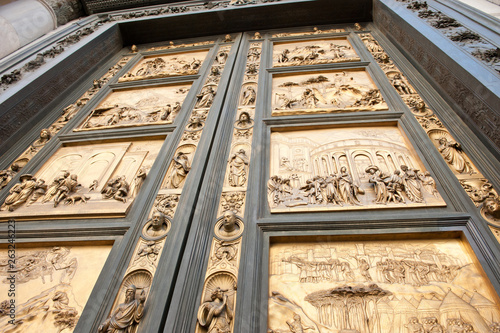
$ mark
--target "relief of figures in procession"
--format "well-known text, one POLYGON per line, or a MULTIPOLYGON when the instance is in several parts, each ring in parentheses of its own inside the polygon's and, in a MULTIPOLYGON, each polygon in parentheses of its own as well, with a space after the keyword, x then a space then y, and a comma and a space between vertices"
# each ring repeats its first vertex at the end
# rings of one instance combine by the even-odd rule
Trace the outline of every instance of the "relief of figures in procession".
POLYGON ((271 245, 269 261, 269 308, 268 323, 269 333, 296 332, 339 333, 430 333, 475 332, 496 333, 500 327, 500 314, 498 301, 488 282, 478 268, 460 238, 424 240, 420 239, 356 241, 333 241, 316 237, 313 241, 297 238, 292 243, 284 239, 271 245))
POLYGON ((75 131, 91 130, 124 127, 163 124, 172 123, 180 111, 184 100, 190 88, 190 84, 181 84, 128 90, 117 90, 108 95, 102 103, 94 109, 82 124, 75 131))
POLYGON ((279 43, 275 43, 273 49, 273 67, 291 66, 308 65, 359 61, 361 60, 345 37, 340 39, 331 39, 307 41, 279 43))
POLYGON ((271 155, 270 178, 267 183, 268 202, 272 212, 278 212, 308 210, 330 210, 425 206, 443 206, 444 202, 438 192, 436 182, 429 172, 424 169, 409 148, 399 130, 394 126, 347 128, 282 132, 271 133, 271 155))

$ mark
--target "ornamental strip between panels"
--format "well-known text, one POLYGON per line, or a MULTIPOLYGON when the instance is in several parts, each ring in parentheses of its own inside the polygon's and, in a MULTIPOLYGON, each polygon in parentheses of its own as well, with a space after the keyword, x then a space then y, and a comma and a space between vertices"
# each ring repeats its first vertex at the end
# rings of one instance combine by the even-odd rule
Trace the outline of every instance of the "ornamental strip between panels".
POLYGON ((240 89, 237 113, 233 128, 233 132, 228 162, 224 178, 217 216, 219 216, 214 228, 214 236, 212 241, 201 299, 201 303, 198 309, 196 332, 200 333, 217 331, 224 332, 233 332, 239 266, 244 228, 245 200, 248 180, 255 111, 262 47, 262 41, 255 41, 261 38, 260 34, 256 33, 252 42, 251 40, 247 54, 243 82, 240 89))

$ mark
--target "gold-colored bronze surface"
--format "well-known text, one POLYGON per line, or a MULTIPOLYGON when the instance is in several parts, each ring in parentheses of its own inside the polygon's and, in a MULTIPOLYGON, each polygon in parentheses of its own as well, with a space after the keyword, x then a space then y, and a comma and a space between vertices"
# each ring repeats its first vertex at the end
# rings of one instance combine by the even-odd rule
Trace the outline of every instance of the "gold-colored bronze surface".
POLYGON ((365 70, 358 69, 354 70, 314 72, 291 74, 277 74, 273 76, 272 85, 272 116, 307 114, 339 112, 368 111, 387 110, 387 106, 379 90, 365 70))

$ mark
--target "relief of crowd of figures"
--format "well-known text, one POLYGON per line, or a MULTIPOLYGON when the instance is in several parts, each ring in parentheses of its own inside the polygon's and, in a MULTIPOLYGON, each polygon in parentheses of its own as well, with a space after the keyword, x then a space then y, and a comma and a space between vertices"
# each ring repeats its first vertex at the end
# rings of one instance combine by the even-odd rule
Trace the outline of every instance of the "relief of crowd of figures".
MULTIPOLYGON (((244 202, 248 180, 251 146, 253 131, 256 97, 262 42, 250 42, 247 58, 246 67, 240 94, 239 105, 233 128, 233 135, 224 183, 223 190, 221 194, 219 212, 220 216, 214 228, 214 237, 212 242, 201 302, 197 315, 197 333, 225 332, 230 333, 233 329, 233 319, 235 307, 239 262, 242 242, 241 237, 244 227, 242 216, 244 215, 244 202), (236 187, 240 191, 235 191, 236 187)), ((260 34, 256 33, 253 39, 260 39, 260 34)))
POLYGON ((80 97, 75 103, 71 104, 62 110, 62 115, 48 128, 41 130, 39 138, 33 142, 31 146, 12 163, 9 168, 0 171, 0 189, 3 189, 22 168, 44 147, 46 143, 58 133, 85 105, 110 79, 115 76, 128 61, 130 57, 124 57, 114 66, 110 68, 108 72, 102 77, 100 79, 94 80, 92 88, 91 88, 80 97))
POLYGON ((497 332, 500 326, 500 313, 497 302, 477 268, 457 239, 428 241, 418 240, 393 241, 276 243, 272 245, 270 253, 270 287, 268 332, 303 332, 307 328, 312 332, 346 332, 359 333, 392 332, 396 333, 497 332))
POLYGON ((368 49, 387 76, 393 86, 399 94, 423 129, 424 129, 434 145, 455 175, 466 192, 475 205, 479 208, 482 215, 486 220, 496 226, 500 226, 500 200, 497 192, 492 185, 479 171, 473 164, 462 148, 461 144, 455 140, 432 110, 427 105, 406 79, 380 45, 370 34, 361 34, 360 36, 368 49), (396 82, 393 77, 397 77, 396 82))
POLYGON ((89 246, 55 246, 46 248, 24 249, 17 249, 16 266, 14 271, 10 267, 7 253, 0 258, 0 275, 2 279, 0 286, 0 290, 5 297, 11 283, 10 279, 15 272, 16 280, 16 318, 13 324, 8 321, 12 319, 9 315, 9 300, 3 300, 0 304, 0 331, 12 333, 31 332, 45 332, 49 333, 72 332, 78 320, 111 247, 107 245, 89 246))
POLYGON ((269 205, 272 212, 286 210, 311 209, 376 208, 391 206, 440 205, 444 204, 437 190, 435 181, 428 171, 421 168, 396 127, 383 126, 379 127, 344 128, 271 133, 271 176, 267 184, 269 205))

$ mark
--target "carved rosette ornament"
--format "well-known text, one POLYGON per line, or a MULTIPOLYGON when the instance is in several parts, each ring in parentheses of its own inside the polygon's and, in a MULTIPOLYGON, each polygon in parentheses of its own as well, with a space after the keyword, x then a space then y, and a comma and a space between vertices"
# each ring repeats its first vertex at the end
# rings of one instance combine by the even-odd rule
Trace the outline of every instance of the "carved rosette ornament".
POLYGON ((257 85, 260 65, 262 42, 250 42, 248 48, 246 68, 242 85, 240 89, 239 105, 233 127, 233 135, 219 207, 219 217, 214 227, 214 235, 210 252, 201 302, 198 311, 196 333, 224 332, 229 333, 233 331, 233 322, 238 272, 244 227, 243 216, 245 212, 245 198, 248 181, 251 148, 255 109, 257 94, 257 85))
MULTIPOLYGON (((453 173, 457 178, 466 192, 477 207, 479 207, 481 215, 489 222, 495 226, 500 228, 500 222, 498 216, 500 209, 497 204, 499 198, 497 193, 493 188, 489 181, 483 176, 469 158, 459 142, 455 140, 433 111, 426 104, 400 71, 384 50, 371 34, 366 33, 359 35, 367 48, 384 71, 393 86, 409 108, 416 119, 427 134, 453 173)), ((414 0, 411 4, 416 4, 414 0)), ((428 9, 424 8, 424 12, 428 9)))

